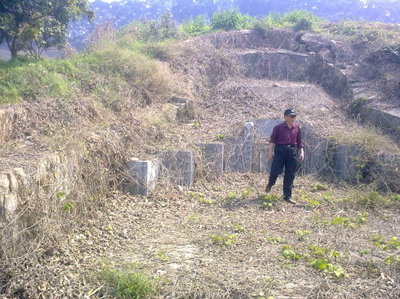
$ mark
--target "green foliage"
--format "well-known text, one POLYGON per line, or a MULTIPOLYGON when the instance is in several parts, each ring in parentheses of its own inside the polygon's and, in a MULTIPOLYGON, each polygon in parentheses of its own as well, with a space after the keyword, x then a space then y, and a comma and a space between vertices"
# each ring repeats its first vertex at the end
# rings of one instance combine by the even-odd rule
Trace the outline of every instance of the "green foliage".
POLYGON ((296 31, 305 31, 314 30, 318 29, 322 21, 311 12, 303 10, 295 10, 281 15, 276 13, 270 14, 255 23, 253 27, 256 31, 260 32, 264 32, 269 29, 274 27, 281 28, 288 28, 292 29, 296 31))
POLYGON ((210 238, 212 238, 212 242, 214 245, 225 246, 231 246, 235 242, 237 238, 237 234, 225 234, 223 235, 215 235, 210 238))
POLYGON ((206 205, 211 205, 215 203, 215 201, 210 199, 206 198, 205 194, 200 192, 189 192, 189 196, 199 201, 199 203, 206 205))
POLYGON ((178 28, 176 22, 174 21, 171 13, 167 12, 167 13, 162 14, 158 20, 154 20, 144 21, 134 23, 126 28, 125 27, 125 31, 134 31, 138 39, 143 42, 158 42, 170 39, 176 38, 178 35, 178 28))
POLYGON ((211 21, 211 28, 214 30, 227 30, 225 31, 234 30, 242 30, 250 27, 254 20, 249 16, 241 14, 238 10, 226 10, 224 11, 220 11, 213 14, 211 21))
POLYGON ((91 95, 109 106, 113 107, 119 103, 112 103, 113 100, 123 98, 121 94, 128 90, 135 93, 136 100, 141 101, 142 90, 146 90, 146 93, 152 92, 156 93, 165 92, 164 86, 168 89, 168 77, 163 69, 150 57, 144 44, 133 40, 126 39, 111 43, 102 48, 80 54, 64 60, 45 59, 41 60, 20 59, 13 61, 0 63, 0 103, 16 103, 24 100, 33 101, 39 98, 46 98, 50 97, 64 104, 68 99, 80 97, 84 95, 91 95))
POLYGON ((365 212, 358 214, 356 217, 352 218, 340 216, 335 217, 331 220, 323 221, 322 223, 326 225, 342 225, 346 227, 354 228, 358 228, 359 227, 367 222, 367 218, 369 214, 366 212, 365 212))
POLYGON ((283 245, 281 252, 282 256, 285 258, 290 260, 295 261, 299 260, 302 256, 301 254, 297 252, 289 245, 283 245))
POLYGON ((279 197, 275 194, 268 194, 266 195, 265 195, 261 198, 262 202, 262 206, 269 209, 273 208, 278 201, 279 201, 279 197))
POLYGON ((285 239, 281 237, 272 237, 268 236, 264 239, 268 242, 272 244, 281 244, 286 243, 285 239))
POLYGON ((298 230, 294 233, 298 236, 298 240, 301 241, 305 241, 307 236, 311 233, 310 231, 306 230, 298 230))
POLYGON ((333 276, 337 278, 343 278, 348 277, 348 275, 345 270, 341 267, 340 266, 336 266, 331 263, 327 259, 323 258, 319 258, 314 260, 310 262, 310 265, 316 269, 322 272, 328 272, 332 273, 333 276))
POLYGON ((166 255, 164 251, 160 250, 159 249, 156 253, 156 255, 157 259, 164 262, 168 262, 169 260, 169 259, 166 255))
POLYGON ((371 238, 373 244, 384 251, 400 250, 400 242, 397 237, 393 237, 387 240, 382 236, 380 235, 373 235, 371 238))
POLYGON ((71 213, 71 212, 73 209, 74 205, 71 203, 64 203, 62 206, 62 211, 66 213, 71 213))
POLYGON ((112 268, 108 267, 99 273, 99 279, 105 283, 110 289, 110 293, 117 298, 147 298, 156 293, 155 287, 151 279, 146 275, 140 272, 135 271, 130 269, 125 269, 119 270, 112 268))
POLYGON ((30 50, 31 54, 38 57, 44 49, 54 46, 62 46, 65 42, 67 38, 68 25, 71 20, 75 20, 82 16, 92 19, 95 15, 89 8, 89 2, 86 0, 70 0, 66 1, 62 0, 51 1, 43 0, 22 0, 16 1, 6 0, 2 0, 0 4, 0 42, 5 40, 8 45, 11 52, 12 60, 16 59, 19 51, 24 50, 30 50))
POLYGON ((236 223, 232 223, 233 231, 233 232, 237 233, 241 233, 246 231, 245 227, 242 225, 236 223))
POLYGON ((325 185, 321 183, 317 182, 311 185, 311 191, 314 192, 324 191, 328 190, 328 186, 325 185))
POLYGON ((208 33, 211 31, 211 27, 207 24, 207 20, 206 16, 202 15, 200 15, 183 23, 180 27, 182 33, 188 36, 193 37, 203 35, 208 33))
POLYGON ((283 24, 289 24, 288 26, 294 30, 297 31, 303 31, 314 30, 317 28, 318 24, 320 21, 313 13, 305 10, 298 10, 296 11, 292 11, 284 14, 281 20, 282 25, 283 24))

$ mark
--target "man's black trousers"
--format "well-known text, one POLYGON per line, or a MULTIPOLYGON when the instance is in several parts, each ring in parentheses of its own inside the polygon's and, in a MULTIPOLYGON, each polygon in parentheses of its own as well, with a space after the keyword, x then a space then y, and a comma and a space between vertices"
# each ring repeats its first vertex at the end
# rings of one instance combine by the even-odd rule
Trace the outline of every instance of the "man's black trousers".
POLYGON ((283 167, 285 169, 283 185, 283 193, 285 199, 291 198, 292 192, 293 182, 297 171, 300 165, 297 155, 298 150, 297 146, 285 145, 275 145, 274 153, 274 157, 272 163, 268 184, 271 188, 275 184, 278 177, 283 171, 283 167))

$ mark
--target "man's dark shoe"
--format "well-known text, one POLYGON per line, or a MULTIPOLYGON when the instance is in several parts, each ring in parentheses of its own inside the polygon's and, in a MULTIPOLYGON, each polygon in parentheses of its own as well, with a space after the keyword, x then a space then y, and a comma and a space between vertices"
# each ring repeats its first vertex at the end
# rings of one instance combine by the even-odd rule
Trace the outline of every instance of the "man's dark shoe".
POLYGON ((267 185, 265 189, 265 192, 268 193, 270 192, 272 187, 269 185, 267 185))
POLYGON ((290 198, 285 198, 284 200, 289 203, 292 204, 296 204, 296 203, 293 199, 289 197, 290 198))

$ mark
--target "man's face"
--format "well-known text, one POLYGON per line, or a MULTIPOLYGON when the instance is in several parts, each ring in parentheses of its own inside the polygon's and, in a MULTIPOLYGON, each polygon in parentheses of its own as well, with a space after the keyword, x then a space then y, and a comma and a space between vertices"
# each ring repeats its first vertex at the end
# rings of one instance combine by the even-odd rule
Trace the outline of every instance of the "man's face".
POLYGON ((285 120, 289 123, 293 123, 296 118, 296 116, 293 116, 288 115, 284 116, 285 120))

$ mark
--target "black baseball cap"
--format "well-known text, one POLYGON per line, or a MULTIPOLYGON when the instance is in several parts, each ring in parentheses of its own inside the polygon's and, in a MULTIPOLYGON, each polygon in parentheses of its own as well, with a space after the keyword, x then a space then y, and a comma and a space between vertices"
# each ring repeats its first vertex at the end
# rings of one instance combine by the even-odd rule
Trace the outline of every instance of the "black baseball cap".
POLYGON ((296 116, 296 112, 292 109, 286 109, 284 112, 284 116, 296 116))

